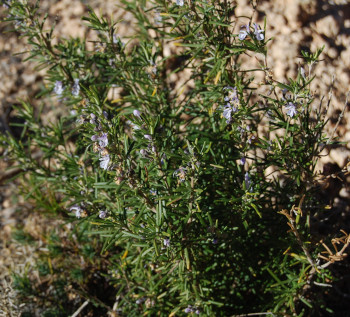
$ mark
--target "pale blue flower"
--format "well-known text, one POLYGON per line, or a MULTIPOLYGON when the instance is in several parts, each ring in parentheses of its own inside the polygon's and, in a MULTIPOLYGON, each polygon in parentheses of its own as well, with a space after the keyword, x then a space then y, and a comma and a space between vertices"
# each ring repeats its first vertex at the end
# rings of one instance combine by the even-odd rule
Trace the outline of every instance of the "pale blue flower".
POLYGON ((227 124, 231 122, 232 117, 232 113, 233 113, 237 112, 237 108, 233 106, 232 106, 229 104, 228 104, 223 107, 223 117, 226 118, 226 122, 227 124))
POLYGON ((149 61, 151 65, 150 68, 150 73, 151 77, 154 77, 157 73, 157 65, 151 60, 149 61))
POLYGON ((237 93, 237 89, 238 88, 234 87, 235 88, 228 86, 223 89, 228 91, 228 95, 223 99, 228 102, 224 107, 219 107, 224 110, 223 111, 223 117, 226 118, 226 123, 230 123, 232 118, 232 114, 238 111, 239 101, 237 93))
POLYGON ((290 102, 285 106, 287 111, 287 115, 291 117, 292 118, 297 114, 297 110, 295 105, 291 102, 290 102))
POLYGON ((138 299, 137 299, 135 303, 139 305, 140 304, 142 303, 147 299, 143 297, 138 299))
POLYGON ((91 138, 92 141, 94 142, 98 141, 98 137, 100 136, 96 135, 93 135, 91 138))
POLYGON ((141 148, 140 153, 142 157, 146 157, 148 154, 147 150, 143 149, 142 150, 141 148))
POLYGON ((261 30, 259 25, 255 23, 253 25, 255 30, 254 33, 255 36, 257 40, 261 41, 264 40, 264 33, 263 35, 264 30, 261 30))
POLYGON ((250 33, 249 24, 246 25, 243 25, 239 33, 239 36, 238 36, 241 41, 243 41, 247 36, 250 33), (245 31, 244 29, 245 27, 245 31))
POLYGON ((81 207, 77 205, 72 205, 74 206, 71 206, 69 210, 72 212, 74 212, 76 217, 79 218, 81 217, 82 209, 81 207))
POLYGON ((61 81, 56 81, 55 83, 54 90, 55 94, 58 94, 56 95, 61 96, 64 90, 63 85, 61 81))
POLYGON ((168 238, 164 239, 163 238, 163 243, 164 247, 168 248, 169 246, 170 248, 170 239, 168 238))
POLYGON ((135 130, 140 130, 141 129, 140 126, 137 125, 129 120, 126 122, 126 123, 131 126, 132 129, 135 130))
POLYGON ((176 0, 176 4, 179 6, 183 6, 184 4, 184 0, 176 0))
POLYGON ((253 135, 249 137, 247 141, 250 145, 251 144, 253 143, 251 142, 257 138, 253 135))
POLYGON ((157 25, 161 25, 162 23, 162 18, 159 11, 157 11, 159 10, 155 11, 154 18, 154 23, 157 25))
POLYGON ((101 168, 105 170, 107 169, 110 161, 110 157, 107 153, 107 155, 103 156, 99 159, 100 161, 100 168, 101 168))
POLYGON ((77 79, 74 79, 74 83, 72 89, 72 95, 74 96, 78 96, 80 91, 79 81, 78 77, 77 79))
POLYGON ((107 112, 105 111, 102 112, 102 113, 105 118, 105 119, 109 120, 109 116, 107 112))
POLYGON ((108 135, 107 133, 103 133, 99 136, 100 135, 93 135, 91 138, 91 140, 95 142, 96 141, 100 142, 99 143, 99 146, 102 148, 104 148, 108 146, 108 135))
POLYGON ((91 120, 90 118, 90 123, 94 125, 96 125, 96 115, 92 113, 90 115, 91 120))
POLYGON ((230 121, 231 117, 232 109, 230 105, 226 105, 225 107, 224 105, 223 117, 227 119, 226 123, 227 122, 228 123, 230 121))
POLYGON ((106 133, 102 133, 102 135, 98 138, 99 142, 99 146, 102 148, 105 148, 108 144, 108 134, 106 133))
POLYGON ((107 211, 101 210, 99 212, 99 218, 104 219, 107 215, 107 211))
POLYGON ((187 313, 192 313, 193 311, 193 307, 191 305, 187 305, 189 306, 184 310, 186 314, 187 313))
POLYGON ((228 96, 225 97, 224 100, 229 102, 232 106, 233 105, 237 106, 239 104, 239 100, 237 92, 237 88, 236 87, 232 87, 228 86, 223 89, 228 91, 228 96))
POLYGON ((141 119, 141 112, 135 109, 133 112, 133 115, 138 118, 141 119))
POLYGON ((113 44, 117 44, 120 43, 124 48, 125 44, 124 42, 123 42, 118 34, 113 34, 113 36, 112 40, 113 44))
POLYGON ((143 136, 145 137, 144 138, 150 141, 152 140, 152 136, 147 134, 143 136))
POLYGON ((167 159, 167 157, 165 153, 164 152, 161 158, 161 165, 164 165, 167 159))
POLYGON ((3 7, 7 9, 9 8, 11 4, 11 0, 4 0, 3 7))
POLYGON ((245 175, 245 184, 246 190, 249 190, 252 184, 252 182, 250 176, 248 172, 246 172, 245 175))
POLYGON ((237 129, 240 133, 242 136, 245 131, 245 129, 243 127, 239 126, 238 125, 237 129))

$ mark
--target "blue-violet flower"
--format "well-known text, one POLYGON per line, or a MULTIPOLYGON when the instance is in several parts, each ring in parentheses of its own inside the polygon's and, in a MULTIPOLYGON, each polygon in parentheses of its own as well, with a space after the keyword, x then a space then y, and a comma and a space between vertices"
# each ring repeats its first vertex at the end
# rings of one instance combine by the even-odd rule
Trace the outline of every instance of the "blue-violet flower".
POLYGON ((181 167, 174 172, 173 175, 179 178, 180 182, 184 182, 186 178, 186 170, 185 168, 181 166, 181 167))
POLYGON ((107 211, 101 210, 99 212, 99 218, 104 219, 107 215, 107 211))
POLYGON ((246 172, 245 175, 245 184, 246 190, 249 190, 252 184, 251 179, 248 172, 246 172))
POLYGON ((184 310, 186 314, 187 313, 192 313, 193 311, 193 307, 191 305, 187 305, 189 306, 184 310))

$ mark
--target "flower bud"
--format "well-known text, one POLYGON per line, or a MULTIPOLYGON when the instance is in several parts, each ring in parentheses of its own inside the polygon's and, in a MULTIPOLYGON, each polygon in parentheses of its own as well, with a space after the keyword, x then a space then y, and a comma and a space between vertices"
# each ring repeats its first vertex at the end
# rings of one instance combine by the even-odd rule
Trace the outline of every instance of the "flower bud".
POLYGON ((133 112, 133 115, 138 118, 141 119, 141 115, 140 111, 139 111, 135 109, 133 112))

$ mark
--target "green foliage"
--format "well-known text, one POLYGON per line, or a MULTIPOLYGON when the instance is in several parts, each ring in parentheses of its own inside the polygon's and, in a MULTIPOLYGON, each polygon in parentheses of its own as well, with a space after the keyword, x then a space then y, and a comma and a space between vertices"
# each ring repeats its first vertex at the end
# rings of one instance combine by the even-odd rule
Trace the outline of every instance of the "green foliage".
MULTIPOLYGON (((23 102, 16 112, 24 121, 22 137, 18 140, 9 135, 0 137, 8 149, 7 155, 23 172, 23 193, 26 199, 34 200, 38 210, 55 214, 70 223, 71 232, 63 239, 55 233, 47 237, 47 251, 38 264, 40 274, 51 278, 56 295, 57 312, 46 312, 46 316, 58 316, 65 308, 68 285, 95 306, 111 312, 115 306, 120 316, 200 314, 204 316, 220 316, 267 311, 282 315, 307 314, 323 307, 307 299, 306 285, 328 274, 316 261, 320 247, 312 243, 308 219, 317 210, 321 213, 327 204, 316 198, 316 164, 322 147, 328 140, 322 132, 327 122, 322 106, 314 108, 314 98, 310 90, 312 64, 317 61, 322 49, 313 54, 301 53, 311 68, 308 77, 303 72, 286 83, 274 81, 266 64, 268 29, 250 23, 237 34, 232 32, 238 20, 233 16, 235 5, 229 1, 190 1, 181 6, 173 1, 122 1, 125 10, 133 13, 137 27, 134 35, 125 41, 117 33, 118 24, 91 11, 83 19, 87 27, 98 35, 93 50, 89 50, 85 39, 59 39, 53 45, 54 27, 44 30, 45 17, 40 19, 40 5, 15 0, 9 6, 9 19, 31 46, 28 59, 36 60, 39 68, 47 68, 46 87, 40 95, 53 95, 61 107, 67 107, 67 115, 47 124, 28 102, 23 102), (246 70, 244 58, 247 54, 260 60, 260 67, 246 70), (256 86, 254 75, 263 72, 265 81, 256 86), (164 49, 168 44, 177 48, 169 57, 164 49), (117 89, 117 96, 110 99, 110 92, 117 89)), ((17 287, 30 294, 30 282, 17 277, 17 287)))
POLYGON ((31 244, 35 242, 35 239, 29 234, 20 229, 18 229, 12 232, 12 238, 18 242, 22 244, 31 244))
POLYGON ((28 276, 21 276, 17 274, 13 274, 13 284, 15 288, 19 290, 21 294, 25 296, 29 296, 33 295, 33 290, 31 285, 31 281, 29 280, 28 276))
POLYGON ((325 47, 324 45, 322 48, 317 49, 315 53, 313 53, 305 51, 302 50, 301 53, 306 63, 310 64, 318 62, 319 57, 323 51, 325 47))

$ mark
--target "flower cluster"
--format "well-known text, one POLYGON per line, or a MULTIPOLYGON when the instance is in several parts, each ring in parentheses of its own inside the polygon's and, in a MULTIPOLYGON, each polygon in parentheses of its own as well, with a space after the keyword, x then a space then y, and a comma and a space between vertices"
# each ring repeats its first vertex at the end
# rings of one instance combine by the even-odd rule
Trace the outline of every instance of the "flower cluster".
POLYGON ((107 215, 107 211, 103 210, 100 210, 99 213, 99 218, 103 219, 106 218, 107 215))
MULTIPOLYGON (((254 31, 253 33, 255 37, 258 41, 263 41, 264 39, 264 30, 262 30, 258 24, 254 23, 253 22, 254 31)), ((243 25, 241 31, 240 31, 238 36, 241 41, 245 40, 245 39, 248 35, 252 36, 252 34, 250 30, 250 26, 248 23, 247 25, 243 25)))
POLYGON ((187 308, 185 308, 184 312, 187 313, 194 313, 198 315, 200 314, 200 310, 196 307, 194 307, 190 305, 189 304, 187 308))
POLYGON ((228 91, 228 95, 223 99, 228 103, 224 106, 220 108, 223 110, 223 116, 226 120, 226 123, 229 124, 232 120, 232 114, 237 112, 240 104, 239 99, 237 93, 237 88, 235 87, 230 87, 228 86, 223 89, 228 91))
MULTIPOLYGON (((56 81, 53 89, 54 93, 58 96, 62 96, 63 93, 65 88, 64 87, 62 81, 56 81)), ((79 81, 80 81, 77 77, 74 81, 71 92, 73 96, 78 96, 80 91, 79 81)))
POLYGON ((147 149, 142 149, 141 148, 140 153, 143 158, 149 158, 149 155, 153 154, 151 153, 155 154, 157 149, 156 148, 155 144, 154 144, 152 136, 148 134, 145 134, 144 137, 146 140, 151 141, 148 144, 147 149))
POLYGON ((186 168, 185 168, 181 166, 181 167, 174 172, 173 175, 178 178, 180 182, 184 182, 186 179, 186 172, 187 174, 186 168))
POLYGON ((253 190, 252 186, 253 184, 250 176, 248 172, 246 172, 244 177, 245 181, 245 184, 246 190, 251 191, 253 190))
POLYGON ((108 145, 108 134, 106 133, 102 133, 99 135, 92 135, 91 140, 95 142, 94 145, 94 150, 95 152, 99 152, 100 156, 100 167, 105 170, 107 169, 110 161, 110 157, 106 148, 108 145))
POLYGON ((103 133, 100 135, 93 135, 91 138, 91 140, 96 142, 97 140, 98 142, 99 148, 102 149, 103 149, 108 146, 108 135, 107 133, 103 133))

